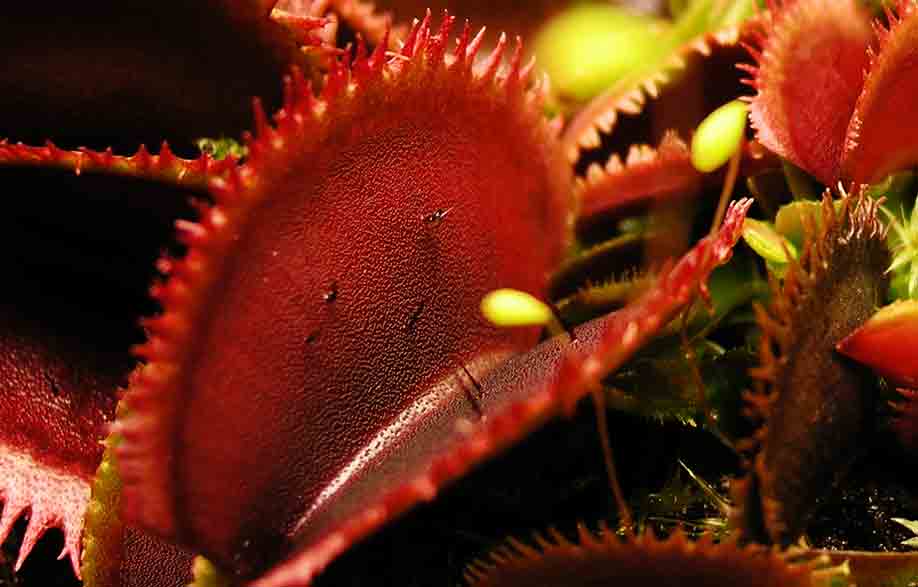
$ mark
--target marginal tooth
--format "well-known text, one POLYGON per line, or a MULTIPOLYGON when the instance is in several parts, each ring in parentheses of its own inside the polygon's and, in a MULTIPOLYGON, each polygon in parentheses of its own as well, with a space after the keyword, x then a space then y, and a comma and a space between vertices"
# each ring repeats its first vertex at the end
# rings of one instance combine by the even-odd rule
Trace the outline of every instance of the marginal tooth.
POLYGON ((579 158, 581 145, 581 139, 578 139, 578 141, 570 146, 566 151, 565 156, 570 164, 576 163, 579 158))
POLYGON ((499 547, 490 553, 490 557, 495 564, 500 565, 504 565, 508 564, 509 560, 507 553, 505 548, 499 547))
POLYGON ((510 68, 504 80, 502 85, 506 88, 512 87, 518 84, 521 80, 522 54, 523 50, 522 39, 518 35, 515 39, 515 47, 510 62, 510 68))
POLYGON ((437 490, 436 484, 428 478, 424 477, 416 480, 412 485, 412 487, 419 497, 421 499, 425 501, 430 501, 436 496, 437 490))
POLYGON ((642 158, 641 145, 633 145, 629 147, 629 149, 625 161, 626 166, 630 166, 640 162, 642 158))
POLYGON ((175 227, 177 231, 177 237, 181 243, 190 246, 197 245, 204 241, 208 235, 206 228, 200 224, 181 219, 175 221, 175 227))
POLYGON ((539 532, 533 533, 533 538, 538 545, 542 550, 547 550, 551 549, 556 546, 539 532))
POLYGON ((642 91, 638 88, 628 93, 620 104, 619 109, 625 113, 635 115, 640 113, 644 103, 642 91))
POLYGON ((538 560, 541 556, 539 551, 515 538, 511 537, 507 539, 507 541, 511 547, 524 557, 533 560, 538 560))
POLYGON ((225 214, 221 208, 217 207, 214 207, 209 210, 208 220, 211 225, 215 228, 221 228, 227 224, 228 220, 225 214))
POLYGON ((621 172, 624 168, 624 164, 618 154, 613 154, 609 159, 606 164, 605 168, 608 174, 621 172))
POLYGON ((482 27, 469 44, 466 53, 466 60, 470 63, 474 60, 480 50, 484 40, 486 32, 486 27, 482 27))
POLYGON ((776 376, 773 365, 763 365, 763 366, 751 368, 749 371, 750 376, 761 381, 774 384, 776 381, 776 376))
POLYGON ((39 540, 49 528, 48 521, 42 516, 33 510, 31 517, 28 522, 25 533, 22 540, 17 560, 14 566, 16 572, 20 571, 25 560, 32 551, 39 540))
POLYGON ((602 180, 605 174, 602 168, 599 163, 595 163, 590 164, 586 172, 587 182, 594 184, 602 180))
POLYGON ((58 557, 58 561, 66 558, 70 559, 71 565, 75 572, 77 579, 81 579, 81 541, 82 533, 78 531, 74 532, 71 528, 67 528, 65 532, 65 544, 58 557))
POLYGON ((489 80, 494 78, 501 63, 507 44, 507 34, 502 32, 497 44, 489 56, 482 65, 483 71, 479 78, 489 80))
POLYGON ((570 545, 570 543, 557 529, 553 527, 548 527, 548 533, 554 538, 556 545, 561 546, 570 545))
POLYGON ((578 537, 580 542, 582 546, 588 547, 598 545, 597 539, 591 531, 582 523, 578 523, 577 526, 578 537))
MULTIPOLYGON (((519 73, 519 80, 524 81, 530 79, 535 68, 536 62, 535 56, 532 56, 529 60, 521 69, 519 73)), ((536 83, 541 84, 543 79, 547 79, 547 76, 539 79, 536 83)))
POLYGON ((710 45, 704 37, 702 37, 693 44, 693 48, 704 56, 706 57, 711 55, 712 50, 710 45))
POLYGON ((0 545, 4 542, 9 535, 15 523, 27 508, 27 504, 18 501, 15 495, 5 495, 5 502, 0 519, 0 545))
POLYGON ((613 127, 617 120, 617 112, 613 109, 604 113, 597 118, 595 122, 599 129, 603 131, 603 133, 607 134, 611 133, 613 127))
POLYGON ((749 394, 744 396, 747 403, 754 411, 757 416, 763 420, 767 420, 771 410, 772 402, 770 396, 759 394, 749 394))
POLYGON ((620 544, 618 537, 617 532, 612 530, 606 520, 600 520, 598 524, 598 529, 599 537, 604 541, 608 543, 612 543, 617 545, 620 544))
POLYGON ((580 146, 586 149, 592 149, 601 146, 601 138, 598 131, 595 127, 589 126, 580 137, 578 142, 580 146))

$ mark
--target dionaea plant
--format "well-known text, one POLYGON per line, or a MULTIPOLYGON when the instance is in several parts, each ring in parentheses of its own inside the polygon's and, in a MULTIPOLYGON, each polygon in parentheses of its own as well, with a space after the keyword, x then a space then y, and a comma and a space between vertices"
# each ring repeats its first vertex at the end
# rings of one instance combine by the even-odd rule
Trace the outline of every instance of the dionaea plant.
MULTIPOLYGON (((393 2, 394 17, 358 0, 207 1, 199 4, 114 2, 55 10, 19 3, 5 10, 0 29, 0 179, 9 191, 1 232, 7 271, 0 310, 0 587, 77 583, 101 587, 205 585, 284 587, 329 584, 620 585, 905 585, 918 576, 916 556, 870 550, 903 550, 915 489, 882 454, 916 448, 915 301, 894 299, 912 293, 913 227, 880 210, 886 196, 912 218, 918 137, 910 122, 918 7, 909 0, 879 7, 853 0, 688 0, 642 16, 594 7, 607 17, 580 27, 590 7, 559 15, 538 43, 561 89, 528 58, 522 40, 474 29, 447 12, 401 24, 407 7, 393 2), (630 58, 584 59, 585 48, 606 46, 604 36, 641 44, 630 58), (54 548, 69 565, 41 567, 54 548)), ((454 8, 534 32, 565 4, 498 2, 454 8)))

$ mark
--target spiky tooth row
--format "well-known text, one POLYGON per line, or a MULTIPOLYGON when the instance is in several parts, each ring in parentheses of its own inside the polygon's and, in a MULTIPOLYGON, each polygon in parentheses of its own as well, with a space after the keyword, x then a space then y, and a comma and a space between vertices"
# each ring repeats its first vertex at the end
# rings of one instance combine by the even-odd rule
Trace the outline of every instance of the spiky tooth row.
POLYGON ((32 460, 30 456, 5 446, 0 446, 0 471, 5 472, 0 482, 0 543, 5 542, 18 518, 28 515, 28 521, 15 566, 17 572, 39 540, 49 529, 58 528, 64 533, 64 545, 58 559, 69 557, 76 576, 80 576, 81 537, 83 526, 83 518, 90 496, 89 481, 78 477, 57 472, 32 460))
POLYGON ((575 585, 619 584, 623 585, 650 584, 759 585, 763 586, 808 587, 827 586, 845 573, 843 569, 826 572, 827 558, 819 556, 793 556, 758 546, 740 546, 734 541, 715 542, 712 535, 706 534, 696 541, 691 540, 680 530, 665 539, 658 539, 650 531, 622 538, 602 524, 598 535, 579 524, 577 530, 577 539, 572 541, 553 529, 548 530, 548 538, 537 532, 533 537, 534 547, 512 538, 489 555, 488 559, 474 562, 466 569, 465 578, 470 587, 514 587, 541 583, 575 585))
MULTIPOLYGON (((644 208, 655 202, 688 198, 700 195, 702 187, 722 182, 722 174, 704 174, 696 170, 691 161, 691 154, 687 146, 674 131, 665 134, 657 148, 646 145, 634 145, 630 147, 624 161, 614 153, 603 167, 596 163, 589 166, 584 177, 576 180, 575 192, 580 208, 577 221, 578 233, 584 233, 603 222, 607 223, 622 215, 644 208)), ((776 158, 761 152, 757 145, 748 143, 744 146, 741 173, 746 174, 756 174, 765 169, 780 166, 776 158)))
POLYGON ((661 92, 679 72, 683 71, 694 56, 708 57, 716 48, 736 46, 743 36, 753 30, 751 22, 740 27, 729 27, 716 32, 703 35, 685 44, 662 62, 657 69, 647 75, 626 77, 592 101, 578 113, 568 126, 562 138, 565 153, 570 162, 576 162, 582 150, 594 149, 600 146, 602 134, 608 135, 612 132, 620 114, 636 115, 643 111, 648 99, 657 99, 661 92))
POLYGON ((877 41, 877 45, 868 47, 869 66, 867 74, 877 64, 877 60, 893 39, 894 33, 902 23, 918 9, 918 4, 913 0, 896 0, 894 8, 891 2, 884 3, 882 7, 885 17, 885 23, 877 19, 873 20, 871 24, 877 41))
MULTIPOLYGON (((429 11, 423 21, 415 20, 398 54, 390 59, 386 52, 387 39, 378 44, 372 53, 368 55, 365 43, 359 40, 353 64, 349 54, 342 59, 333 62, 321 92, 317 97, 300 72, 296 69, 284 81, 284 106, 274 117, 276 128, 268 124, 266 115, 257 100, 255 106, 255 139, 247 142, 253 164, 241 170, 243 174, 250 173, 250 168, 257 167, 255 160, 263 149, 282 150, 284 134, 295 132, 310 120, 317 121, 325 117, 325 110, 342 94, 355 92, 375 78, 397 75, 422 53, 428 64, 442 61, 447 69, 458 69, 482 84, 497 82, 509 93, 523 96, 527 107, 533 111, 539 107, 545 95, 545 79, 539 80, 530 86, 534 61, 522 64, 522 41, 517 37, 509 69, 501 71, 507 47, 507 37, 502 33, 495 48, 483 59, 477 60, 485 35, 484 27, 472 38, 470 25, 467 21, 452 53, 447 52, 447 40, 454 18, 445 16, 438 33, 432 36, 430 23, 431 15, 429 11)), ((213 182, 211 187, 218 193, 232 193, 225 182, 213 182)))
POLYGON ((218 177, 237 164, 237 160, 231 156, 217 161, 207 153, 194 160, 180 158, 174 155, 166 142, 162 143, 159 153, 153 156, 142 144, 133 156, 114 155, 111 149, 101 152, 83 148, 72 150, 60 149, 49 140, 41 147, 25 145, 21 143, 12 144, 0 139, 0 166, 18 166, 55 167, 71 170, 78 176, 83 172, 120 175, 163 182, 185 187, 206 188, 211 178, 218 177))
POLYGON ((683 141, 674 133, 668 132, 656 149, 648 145, 634 145, 630 147, 624 162, 614 153, 603 167, 596 163, 587 168, 585 178, 578 178, 575 189, 580 208, 578 219, 578 232, 582 232, 599 223, 606 221, 618 211, 628 211, 656 200, 696 194, 703 176, 692 166, 688 149, 683 141))

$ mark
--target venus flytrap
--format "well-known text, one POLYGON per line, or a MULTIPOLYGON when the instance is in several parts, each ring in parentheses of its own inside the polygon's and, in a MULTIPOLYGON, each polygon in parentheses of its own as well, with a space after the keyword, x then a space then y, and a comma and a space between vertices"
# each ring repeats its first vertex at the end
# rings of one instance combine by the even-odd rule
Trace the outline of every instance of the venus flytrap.
MULTIPOLYGON (((606 146, 618 116, 643 117, 644 106, 670 88, 692 90, 696 65, 733 68, 751 38, 769 40, 758 89, 817 78, 796 50, 782 51, 781 40, 838 42, 824 23, 848 0, 774 0, 749 28, 741 24, 759 0, 670 0, 672 18, 653 36, 639 17, 618 19, 620 39, 606 39, 605 5, 590 6, 543 56, 562 63, 552 82, 571 121, 560 146, 561 117, 545 126, 545 102, 560 99, 532 88, 520 51, 501 69, 502 42, 489 59, 474 66, 479 41, 468 28, 455 39, 424 20, 393 54, 382 49, 322 71, 290 74, 284 105, 271 120, 257 107, 254 136, 243 145, 219 140, 199 143, 205 163, 227 150, 232 156, 202 180, 198 220, 178 224, 185 257, 162 257, 153 296, 166 310, 144 321, 149 343, 138 351, 148 366, 126 397, 137 417, 117 419, 127 443, 121 449, 128 518, 208 554, 194 563, 194 587, 223 587, 233 573, 259 587, 296 587, 317 580, 326 585, 443 582, 444 569, 418 570, 426 547, 461 563, 482 556, 451 537, 417 543, 378 535, 416 501, 447 503, 446 483, 459 483, 473 465, 522 440, 593 391, 599 435, 606 431, 607 410, 641 412, 693 436, 703 410, 726 447, 747 436, 743 394, 753 368, 761 391, 763 453, 733 508, 771 518, 765 535, 744 526, 749 541, 788 542, 805 527, 816 494, 848 466, 860 425, 875 377, 848 377, 851 364, 835 353, 835 344, 875 311, 887 265, 906 275, 918 262, 882 259, 886 228, 876 222, 876 200, 913 183, 879 182, 863 200, 796 202, 773 212, 793 195, 822 193, 815 171, 835 185, 840 161, 821 161, 805 148, 823 149, 806 114, 834 114, 839 107, 796 108, 759 118, 778 127, 771 145, 745 144, 747 105, 703 81, 704 103, 678 128, 654 128, 669 135, 627 137, 628 156, 593 153, 610 163, 585 171, 582 196, 609 184, 609 198, 634 197, 605 216, 612 240, 570 242, 569 228, 588 216, 588 197, 570 208, 570 172, 581 170, 580 149, 606 146), (685 247, 700 234, 691 201, 719 190, 722 199, 711 234, 667 263, 644 252, 657 231, 653 208, 664 205, 686 221, 685 247), (763 169, 781 178, 779 154, 799 164, 757 210, 761 219, 742 222, 750 202, 726 206, 737 179, 751 180, 763 169), (334 564, 345 549, 372 551, 384 543, 411 554, 401 568, 376 568, 357 552, 334 564), (589 105, 576 104, 583 72, 601 95, 589 105), (532 348, 546 331, 577 323, 577 342, 555 335, 532 348), (769 298, 776 304, 755 319, 752 306, 769 298), (740 232, 755 253, 731 250, 740 232), (777 149, 790 123, 794 149, 777 149), (758 256, 775 276, 770 292, 758 256), (404 128, 423 130, 408 142, 399 137, 404 128), (484 368, 482 364, 503 353, 512 359, 484 368), (354 440, 345 448, 336 439, 342 431, 354 440), (245 483, 215 483, 227 476, 245 483), (683 141, 696 128, 690 150, 683 141)), ((633 584, 611 576, 643 555, 637 572, 647 584, 812 586, 849 583, 847 578, 769 546, 672 537, 663 541, 637 532, 620 543, 582 531, 580 538, 542 542, 473 567, 472 585, 552 584, 552 560, 561 560, 562 584, 633 584)), ((112 465, 100 466, 84 535, 84 577, 113 576, 86 587, 162 586, 125 581, 110 560, 132 555, 122 542, 112 465)), ((127 162, 109 154, 0 143, 0 162, 161 176, 165 158, 141 151, 127 162)), ((617 522, 604 492, 603 521, 628 523, 621 493, 633 504, 645 492, 632 474, 653 459, 642 443, 631 442, 623 455, 625 491, 611 483, 621 506, 617 522)), ((872 326, 901 329, 881 350, 887 357, 912 331, 915 299, 876 315, 872 326)), ((732 464, 712 470, 709 448, 689 459, 706 478, 688 472, 722 513, 728 508, 716 485, 732 464)), ((845 168, 869 176, 890 166, 868 148, 869 166, 848 155, 845 168)), ((507 529, 468 514, 459 530, 497 536, 507 529)), ((284 11, 322 4, 352 10, 357 0, 280 1, 284 11)), ((680 508, 671 513, 688 527, 712 523, 680 508)), ((909 48, 908 27, 900 28, 890 48, 909 48)), ((16 356, 19 345, 0 346, 0 360, 16 356)), ((901 219, 900 231, 918 233, 913 217, 901 219)), ((136 558, 152 573, 159 557, 136 558)), ((625 136, 659 111, 623 128, 625 136)), ((549 509, 527 504, 518 509, 527 514, 549 509)), ((171 169, 214 168, 171 162, 171 169)), ((191 135, 222 137, 220 128, 191 135)), ((581 520, 598 522, 587 506, 581 520)), ((538 527, 565 521, 537 518, 538 527)))

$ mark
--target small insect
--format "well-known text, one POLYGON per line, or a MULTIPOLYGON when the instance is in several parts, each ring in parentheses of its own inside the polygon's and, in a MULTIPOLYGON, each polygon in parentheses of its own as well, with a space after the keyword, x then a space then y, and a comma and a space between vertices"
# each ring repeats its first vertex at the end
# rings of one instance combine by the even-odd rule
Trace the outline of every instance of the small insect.
POLYGON ((443 209, 442 208, 438 209, 433 212, 428 214, 423 217, 424 222, 430 224, 435 224, 441 221, 450 213, 453 208, 443 209))
POLYGON ((323 298, 325 302, 330 304, 336 301, 339 295, 339 291, 337 282, 333 282, 329 291, 324 294, 323 298))
POLYGON ((426 304, 425 302, 421 302, 417 307, 411 314, 406 325, 406 330, 413 331, 425 308, 426 304))

